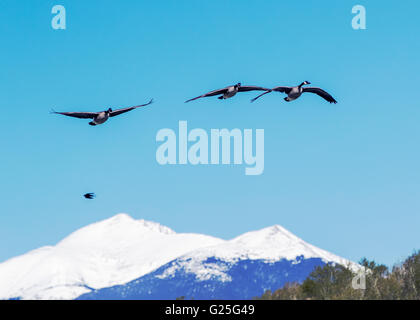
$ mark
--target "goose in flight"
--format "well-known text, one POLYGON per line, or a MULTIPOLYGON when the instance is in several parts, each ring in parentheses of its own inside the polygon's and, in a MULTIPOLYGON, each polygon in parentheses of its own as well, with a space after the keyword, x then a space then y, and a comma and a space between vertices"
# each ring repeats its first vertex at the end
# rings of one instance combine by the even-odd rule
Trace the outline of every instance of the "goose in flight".
POLYGON ((141 105, 115 110, 112 110, 110 107, 108 110, 99 112, 58 112, 52 111, 52 113, 57 114, 83 119, 93 119, 93 121, 89 122, 89 125, 94 126, 101 124, 105 122, 111 117, 117 116, 124 113, 128 112, 137 108, 142 107, 149 105, 154 102, 152 98, 148 103, 141 105))
POLYGON ((273 88, 251 100, 253 102, 264 95, 273 91, 281 92, 288 95, 284 100, 288 102, 295 100, 301 96, 305 92, 309 92, 314 93, 323 98, 330 103, 336 104, 337 102, 332 96, 321 88, 313 87, 302 87, 311 83, 307 81, 303 81, 299 86, 291 87, 287 87, 281 86, 273 88))
POLYGON ((226 99, 230 98, 234 96, 239 92, 254 91, 266 91, 271 90, 266 88, 255 86, 242 86, 241 83, 237 83, 237 84, 226 87, 222 89, 215 90, 189 100, 185 101, 186 103, 201 98, 214 96, 219 95, 218 99, 226 99))

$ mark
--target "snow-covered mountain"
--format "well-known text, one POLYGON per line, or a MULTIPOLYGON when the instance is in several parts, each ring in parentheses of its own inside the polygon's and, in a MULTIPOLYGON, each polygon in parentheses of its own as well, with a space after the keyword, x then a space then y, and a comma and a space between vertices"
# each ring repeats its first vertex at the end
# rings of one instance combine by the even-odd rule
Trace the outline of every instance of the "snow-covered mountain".
POLYGON ((355 271, 359 269, 358 265, 307 243, 280 226, 276 225, 262 230, 246 233, 232 240, 223 242, 215 245, 197 249, 184 255, 148 274, 126 284, 98 290, 82 295, 77 299, 173 299, 183 296, 188 299, 250 299, 256 296, 260 296, 267 290, 275 290, 282 287, 286 282, 303 282, 316 266, 321 266, 327 263, 335 263, 347 266, 355 271))
POLYGON ((196 234, 178 234, 168 228, 157 223, 140 220, 136 220, 125 214, 119 214, 111 218, 88 226, 73 233, 54 246, 44 247, 6 261, 0 264, 0 299, 8 299, 18 297, 24 299, 73 299, 84 293, 97 289, 128 282, 148 273, 182 255, 195 249, 221 243, 223 240, 208 236, 196 234))
POLYGON ((307 243, 278 225, 257 231, 247 233, 228 241, 208 236, 196 234, 177 234, 172 230, 157 223, 133 219, 123 213, 107 220, 90 225, 75 232, 53 247, 44 247, 0 264, 0 299, 20 298, 25 299, 73 299, 78 297, 82 299, 173 299, 180 296, 199 299, 221 298, 246 299, 261 294, 267 289, 276 289, 290 281, 303 281, 315 266, 327 263, 339 263, 357 269, 358 265, 307 243))

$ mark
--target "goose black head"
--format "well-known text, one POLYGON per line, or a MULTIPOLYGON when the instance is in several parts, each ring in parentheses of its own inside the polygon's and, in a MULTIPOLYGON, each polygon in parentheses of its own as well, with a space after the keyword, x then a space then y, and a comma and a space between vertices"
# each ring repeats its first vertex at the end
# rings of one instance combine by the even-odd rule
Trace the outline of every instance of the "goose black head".
POLYGON ((236 88, 240 88, 241 87, 241 83, 240 82, 235 85, 236 88))
POLYGON ((312 84, 308 81, 304 81, 302 84, 303 85, 307 85, 312 84))
POLYGON ((106 112, 109 114, 110 113, 113 111, 112 108, 109 108, 106 112))

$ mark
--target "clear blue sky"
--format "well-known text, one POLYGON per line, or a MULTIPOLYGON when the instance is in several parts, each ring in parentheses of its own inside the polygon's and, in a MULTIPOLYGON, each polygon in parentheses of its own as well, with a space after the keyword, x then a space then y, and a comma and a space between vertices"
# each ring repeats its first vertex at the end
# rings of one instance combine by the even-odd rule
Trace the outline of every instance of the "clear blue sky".
POLYGON ((420 247, 420 108, 418 89, 420 81, 419 2, 412 0, 400 2, 366 1, 221 1, 83 1, 79 0, 39 1, 1 0, 0 5, 0 135, 0 261, 44 245, 53 244, 78 228, 121 212, 167 225, 178 232, 204 233, 227 239, 248 231, 279 224, 311 243, 334 253, 357 261, 364 256, 389 265, 399 261, 420 247), (244 176, 244 167, 224 166, 161 166, 155 161, 156 133, 162 128, 177 128, 179 120, 187 120, 189 128, 265 129, 265 170, 262 176, 244 176), (229 100, 205 99, 186 105, 182 102, 199 94, 234 83, 270 86, 299 84, 303 79, 332 93, 339 103, 332 106, 313 94, 291 103, 285 103, 281 94, 271 94, 252 105, 248 100, 256 95, 247 92, 229 100), (152 106, 123 115, 97 127, 90 127, 86 121, 48 114, 51 107, 61 111, 95 111, 144 103, 153 97, 157 103, 152 106), (351 28, 352 6, 363 3, 367 10, 367 30, 357 32, 351 28), (67 30, 53 30, 51 8, 57 4, 64 5, 67 11, 67 30), (82 194, 95 191, 96 201, 83 200, 82 194))

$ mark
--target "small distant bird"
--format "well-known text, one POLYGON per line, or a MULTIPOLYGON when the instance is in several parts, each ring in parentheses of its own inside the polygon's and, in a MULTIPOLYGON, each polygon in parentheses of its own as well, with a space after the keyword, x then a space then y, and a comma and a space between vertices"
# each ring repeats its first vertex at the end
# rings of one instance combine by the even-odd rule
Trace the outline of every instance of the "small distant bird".
POLYGON ((84 196, 84 198, 89 199, 93 199, 97 196, 93 193, 86 193, 84 196))
POLYGON ((149 105, 153 103, 153 99, 148 102, 148 103, 141 105, 120 109, 116 110, 112 110, 110 107, 108 110, 99 112, 58 112, 52 111, 51 113, 63 115, 83 119, 93 119, 93 121, 89 122, 89 125, 94 126, 101 124, 105 122, 111 117, 117 116, 135 109, 149 105))
POLYGON ((237 84, 226 87, 222 89, 215 90, 189 100, 185 101, 185 103, 201 98, 214 96, 219 95, 218 99, 226 99, 230 98, 234 96, 239 92, 254 91, 268 91, 271 89, 255 86, 242 86, 241 83, 237 83, 237 84))
POLYGON ((329 93, 320 88, 314 87, 303 87, 303 86, 311 84, 309 81, 303 81, 299 86, 291 87, 287 87, 281 86, 273 88, 251 100, 253 102, 261 97, 266 94, 275 91, 285 93, 289 96, 283 99, 288 102, 295 100, 300 97, 302 93, 307 92, 314 93, 325 99, 327 101, 331 103, 338 103, 329 93))

